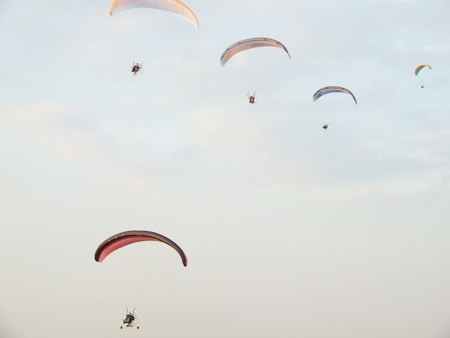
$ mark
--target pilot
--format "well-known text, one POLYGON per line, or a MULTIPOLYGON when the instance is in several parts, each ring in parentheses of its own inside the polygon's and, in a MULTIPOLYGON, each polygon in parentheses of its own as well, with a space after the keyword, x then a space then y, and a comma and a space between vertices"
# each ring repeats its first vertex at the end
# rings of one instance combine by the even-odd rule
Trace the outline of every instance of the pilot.
POLYGON ((132 68, 131 72, 133 75, 137 75, 136 74, 141 68, 142 67, 138 64, 140 63, 136 63, 132 68))
POLYGON ((123 321, 124 324, 131 324, 134 320, 135 318, 131 312, 127 314, 123 321))

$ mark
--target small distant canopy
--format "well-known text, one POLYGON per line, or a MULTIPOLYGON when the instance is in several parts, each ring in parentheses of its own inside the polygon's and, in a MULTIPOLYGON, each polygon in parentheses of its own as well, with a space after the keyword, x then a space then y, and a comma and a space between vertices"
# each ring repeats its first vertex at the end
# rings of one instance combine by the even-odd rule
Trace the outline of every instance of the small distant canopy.
POLYGON ((154 232, 142 230, 132 230, 119 233, 108 238, 103 242, 99 245, 95 253, 95 260, 98 262, 102 262, 108 255, 117 250, 125 246, 139 242, 146 241, 155 241, 164 243, 168 245, 177 251, 181 258, 183 265, 187 267, 188 261, 187 257, 181 248, 174 242, 170 239, 160 234, 154 232))
POLYGON ((253 38, 242 40, 233 44, 226 49, 223 53, 220 59, 220 63, 223 67, 229 59, 236 54, 245 50, 261 47, 275 47, 283 49, 287 54, 290 59, 290 54, 284 45, 280 42, 276 40, 268 38, 262 37, 256 37, 258 38, 253 38))
POLYGON ((422 69, 426 67, 430 69, 430 70, 432 69, 430 65, 426 64, 421 64, 417 66, 414 71, 414 74, 417 76, 422 69))
POLYGON ((167 11, 174 13, 183 17, 193 24, 196 29, 197 34, 199 29, 199 24, 196 16, 192 10, 186 5, 180 1, 176 0, 114 0, 110 6, 108 10, 108 15, 111 16, 121 11, 136 8, 146 8, 157 9, 167 11))
POLYGON ((351 91, 345 88, 337 86, 329 86, 319 89, 313 96, 313 100, 315 101, 324 95, 332 93, 345 93, 351 95, 356 105, 357 103, 357 101, 355 97, 351 91))

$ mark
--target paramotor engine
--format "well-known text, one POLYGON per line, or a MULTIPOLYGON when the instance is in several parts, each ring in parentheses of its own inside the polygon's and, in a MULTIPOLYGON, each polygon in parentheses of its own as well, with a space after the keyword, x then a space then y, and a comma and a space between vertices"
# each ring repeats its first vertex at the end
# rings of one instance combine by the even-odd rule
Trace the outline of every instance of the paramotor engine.
POLYGON ((120 330, 121 328, 122 330, 123 326, 128 327, 135 327, 139 330, 139 326, 137 325, 139 321, 139 316, 138 312, 134 309, 130 313, 127 308, 127 312, 122 321, 123 323, 124 324, 120 326, 120 330))
POLYGON ((143 63, 134 63, 134 61, 131 67, 131 74, 135 76, 141 74, 142 74, 143 70, 143 63))

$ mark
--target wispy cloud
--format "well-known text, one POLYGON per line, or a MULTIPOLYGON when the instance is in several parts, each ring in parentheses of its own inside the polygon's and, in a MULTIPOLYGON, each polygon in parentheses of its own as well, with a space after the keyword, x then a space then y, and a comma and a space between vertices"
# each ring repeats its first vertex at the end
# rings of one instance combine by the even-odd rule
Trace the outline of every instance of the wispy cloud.
POLYGON ((38 147, 44 153, 56 155, 59 158, 74 164, 89 163, 97 163, 105 160, 107 151, 100 137, 90 130, 90 128, 81 121, 77 119, 72 107, 62 104, 51 102, 41 102, 28 105, 21 105, 13 103, 4 104, 0 109, 0 120, 7 124, 10 131, 17 133, 23 141, 27 142, 34 147, 38 147))
POLYGON ((424 47, 424 52, 428 53, 429 54, 450 54, 450 44, 448 43, 442 43, 444 44, 429 45, 424 47))
POLYGON ((192 129, 194 138, 199 142, 198 144, 215 152, 221 152, 233 156, 249 155, 251 151, 262 146, 264 139, 264 134, 262 129, 243 113, 235 108, 229 107, 223 107, 219 109, 210 109, 206 108, 201 110, 194 116, 193 120, 192 129))
POLYGON ((424 142, 431 142, 440 139, 450 138, 450 130, 442 130, 440 131, 427 131, 419 133, 418 134, 414 136, 414 139, 424 142))

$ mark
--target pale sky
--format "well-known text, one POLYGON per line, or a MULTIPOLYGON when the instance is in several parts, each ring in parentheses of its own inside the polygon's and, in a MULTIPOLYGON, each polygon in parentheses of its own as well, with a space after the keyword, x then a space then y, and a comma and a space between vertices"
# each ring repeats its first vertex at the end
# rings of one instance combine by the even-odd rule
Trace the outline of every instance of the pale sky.
POLYGON ((0 0, 0 253, 0 338, 158 337, 182 338, 446 338, 450 337, 450 20, 450 2, 442 0, 278 0, 184 1, 198 15, 199 34, 188 21, 171 13, 148 9, 133 9, 108 17, 109 1, 24 1, 0 0), (93 257, 99 243, 117 232, 134 229, 155 231, 172 239, 186 252, 190 263, 185 269, 176 251, 160 243, 137 243, 113 253, 100 264, 93 257), (291 59, 279 48, 261 48, 241 52, 221 67, 219 60, 224 50, 236 41, 254 37, 268 37, 281 41, 289 51, 291 59), (331 93, 313 102, 315 90, 332 84, 350 89, 359 101, 356 106, 349 95, 331 93), (126 307, 136 307, 140 315, 140 329, 119 329, 126 307), (141 76, 130 76, 132 61, 145 63, 141 76), (413 70, 421 62, 432 65, 415 77, 413 70), (256 90, 257 104, 248 104, 246 95, 256 90))

